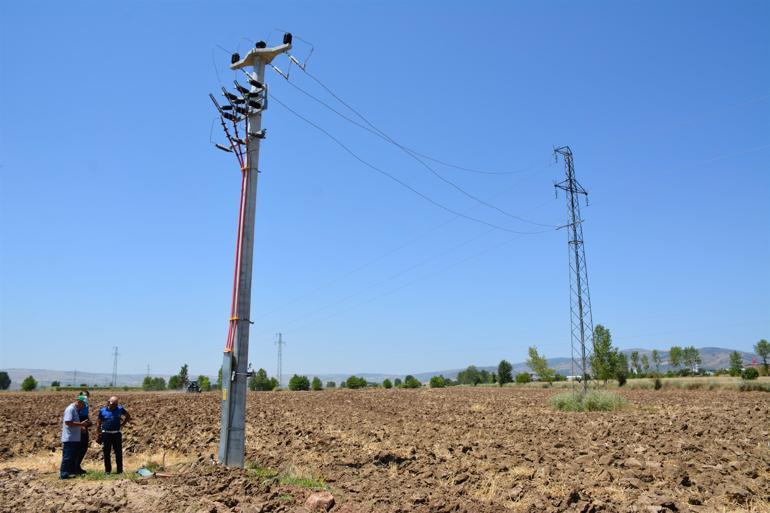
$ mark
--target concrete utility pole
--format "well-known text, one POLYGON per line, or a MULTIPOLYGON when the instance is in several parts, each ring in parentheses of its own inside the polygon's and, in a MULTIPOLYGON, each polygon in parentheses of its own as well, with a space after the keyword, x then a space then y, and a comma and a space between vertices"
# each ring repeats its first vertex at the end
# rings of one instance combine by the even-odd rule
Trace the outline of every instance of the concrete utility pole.
POLYGON ((282 339, 282 333, 277 333, 278 340, 275 342, 278 348, 277 355, 277 376, 279 387, 281 387, 283 382, 282 379, 282 346, 286 343, 282 339))
POLYGON ((236 95, 222 90, 229 105, 220 106, 213 96, 211 97, 220 114, 223 128, 229 140, 229 146, 217 145, 220 150, 237 154, 242 174, 242 188, 239 225, 236 245, 236 266, 230 329, 223 359, 222 372, 221 428, 218 459, 220 463, 228 466, 243 467, 245 444, 245 417, 248 371, 248 357, 254 233, 254 229, 260 143, 266 134, 261 126, 262 112, 267 106, 267 92, 264 84, 265 68, 277 56, 291 50, 291 34, 284 34, 284 44, 269 48, 261 40, 242 60, 238 54, 233 54, 230 69, 237 70, 251 69, 246 75, 250 90, 236 83, 236 95), (239 125, 245 121, 244 139, 239 134, 239 125), (233 135, 225 120, 232 122, 233 135))

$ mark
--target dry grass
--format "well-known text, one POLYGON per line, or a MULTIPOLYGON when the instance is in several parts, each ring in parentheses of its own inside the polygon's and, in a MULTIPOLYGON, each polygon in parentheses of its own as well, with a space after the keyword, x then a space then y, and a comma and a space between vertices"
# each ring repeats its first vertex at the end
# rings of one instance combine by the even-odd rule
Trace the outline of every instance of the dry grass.
MULTIPOLYGON (((124 454, 123 462, 124 468, 129 472, 149 465, 158 468, 167 468, 190 462, 190 457, 179 453, 168 452, 161 454, 147 452, 134 454, 124 454)), ((0 462, 0 469, 11 468, 16 468, 24 470, 32 470, 42 473, 58 473, 61 462, 61 451, 52 453, 39 453, 27 456, 21 456, 0 462)), ((94 462, 86 460, 82 463, 85 470, 97 472, 103 470, 102 461, 94 462)))

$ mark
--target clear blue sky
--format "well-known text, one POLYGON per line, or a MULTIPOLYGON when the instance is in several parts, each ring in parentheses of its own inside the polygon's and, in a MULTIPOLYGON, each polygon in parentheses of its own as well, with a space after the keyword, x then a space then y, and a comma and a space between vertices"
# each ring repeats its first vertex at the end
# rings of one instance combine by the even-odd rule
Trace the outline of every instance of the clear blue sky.
MULTIPOLYGON (((209 143, 213 111, 206 94, 232 79, 227 50, 246 52, 256 38, 278 42, 284 28, 315 45, 307 68, 399 142, 424 153, 465 166, 497 171, 526 170, 516 175, 479 175, 436 165, 436 170, 472 193, 514 213, 545 224, 565 223, 565 201, 554 197, 553 183, 563 177, 562 164, 553 165, 552 147, 567 144, 574 150, 577 176, 590 193, 584 228, 595 321, 609 327, 619 347, 722 346, 748 351, 759 338, 770 338, 770 5, 766 1, 718 2, 273 2, 162 2, 4 2, 0 10, 0 213, 0 366, 111 371, 111 346, 120 346, 119 372, 172 372, 187 361, 193 373, 216 373, 226 335, 239 187, 237 164, 209 143)), ((275 372, 275 332, 285 333, 285 372, 416 372, 523 360, 530 344, 552 357, 569 355, 567 242, 564 230, 519 237, 450 215, 354 160, 330 140, 273 101, 263 118, 269 134, 262 150, 256 233, 251 362, 275 372)), ((271 73, 268 77, 273 95, 336 135, 360 155, 444 205, 514 230, 535 229, 468 200, 392 146, 344 122, 271 73)), ((334 102, 317 84, 293 67, 289 79, 307 91, 334 102)), ((302 59, 310 48, 298 42, 294 53, 302 59)))

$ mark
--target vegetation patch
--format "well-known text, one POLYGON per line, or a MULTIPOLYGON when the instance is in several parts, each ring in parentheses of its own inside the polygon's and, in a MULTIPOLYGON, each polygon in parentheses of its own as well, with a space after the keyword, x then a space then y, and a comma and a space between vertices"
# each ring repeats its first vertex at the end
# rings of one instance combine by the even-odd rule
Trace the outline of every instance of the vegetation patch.
POLYGON ((109 473, 109 474, 102 471, 87 471, 86 473, 81 475, 80 478, 81 479, 92 481, 123 480, 127 479, 132 480, 137 480, 140 476, 133 472, 126 472, 118 474, 109 473))
POLYGON ((299 487, 314 490, 330 490, 330 486, 319 476, 311 475, 298 472, 291 468, 281 471, 266 467, 262 467, 255 463, 249 463, 246 467, 249 473, 258 479, 261 485, 269 482, 276 481, 280 484, 299 487))
POLYGON ((759 391, 770 392, 770 383, 765 382, 747 381, 742 381, 738 386, 738 390, 743 392, 750 391, 759 391))
POLYGON ((619 394, 603 391, 591 391, 585 394, 569 392, 555 395, 551 397, 550 401, 553 408, 560 411, 578 412, 599 411, 615 411, 627 407, 628 403, 626 399, 619 394))

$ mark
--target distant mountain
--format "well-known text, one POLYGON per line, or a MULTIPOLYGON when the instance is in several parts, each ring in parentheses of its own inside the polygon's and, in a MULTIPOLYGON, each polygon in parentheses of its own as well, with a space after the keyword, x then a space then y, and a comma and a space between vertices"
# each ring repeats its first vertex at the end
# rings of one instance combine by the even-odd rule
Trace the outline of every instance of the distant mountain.
MULTIPOLYGON (((702 361, 700 368, 707 370, 715 370, 729 367, 729 359, 732 349, 713 347, 698 348, 702 361)), ((456 379, 459 372, 466 369, 465 368, 416 373, 412 375, 425 384, 432 376, 442 375, 446 378, 456 379)), ((549 366, 562 375, 569 375, 571 371, 571 358, 558 357, 547 359, 549 366)), ((368 382, 381 382, 385 379, 405 378, 403 374, 356 373, 355 375, 365 378, 368 382)), ((620 350, 630 358, 630 354, 634 351, 638 351, 641 356, 647 354, 651 368, 653 367, 652 356, 652 350, 640 348, 633 348, 620 350)), ((325 382, 332 381, 338 383, 348 378, 352 374, 330 374, 317 376, 325 382)), ((661 371, 666 371, 671 368, 668 363, 669 351, 659 351, 662 360, 661 371)), ((530 371, 525 362, 512 363, 514 374, 521 372, 526 372, 530 371)), ((760 359, 753 353, 739 351, 745 364, 751 363, 753 359, 760 359)), ((492 372, 497 372, 497 365, 484 366, 476 365, 477 369, 492 372)))
MULTIPOLYGON (((11 391, 20 389, 21 382, 28 376, 32 375, 38 382, 38 387, 48 387, 54 381, 59 381, 62 386, 79 386, 85 383, 88 387, 107 386, 112 382, 112 374, 75 371, 69 371, 42 369, 0 369, 7 372, 11 380, 11 391)), ((147 374, 118 374, 117 386, 139 387, 147 374)), ((170 375, 160 374, 152 374, 153 377, 162 377, 168 381, 170 375)), ((216 376, 210 377, 214 383, 216 376)), ((191 373, 191 379, 195 379, 191 373)))
MULTIPOLYGON (((30 375, 34 376, 41 387, 50 385, 51 381, 58 380, 63 385, 79 385, 84 382, 90 386, 107 386, 112 378, 111 373, 93 373, 66 371, 39 369, 0 369, 8 372, 12 381, 11 390, 18 390, 23 379, 30 375)), ((729 358, 733 350, 715 347, 698 348, 702 360, 701 369, 714 370, 729 367, 729 358)), ((378 383, 386 379, 404 378, 405 374, 361 373, 339 374, 317 374, 301 372, 311 377, 317 376, 324 382, 333 381, 338 384, 354 374, 369 381, 378 383)), ((428 382, 432 376, 441 375, 447 378, 456 379, 458 373, 465 368, 416 373, 411 374, 422 382, 428 382)), ((569 375, 571 371, 571 359, 563 357, 548 358, 548 365, 563 375, 569 375)), ((118 379, 118 386, 140 386, 146 374, 119 374, 118 379)), ((622 349, 621 351, 629 357, 633 351, 638 351, 640 356, 647 355, 653 368, 651 350, 641 348, 622 349)), ((662 361, 661 370, 665 371, 670 369, 668 362, 669 351, 659 351, 662 361)), ((523 361, 512 364, 514 374, 530 370, 523 361)), ((739 351, 744 363, 751 363, 753 359, 760 359, 753 353, 739 351)), ((477 369, 497 372, 497 365, 483 366, 478 365, 477 369)), ((289 380, 290 372, 283 376, 284 384, 289 380)), ((213 383, 217 378, 214 376, 209 376, 213 383)), ((167 380, 170 375, 159 375, 167 380)))

